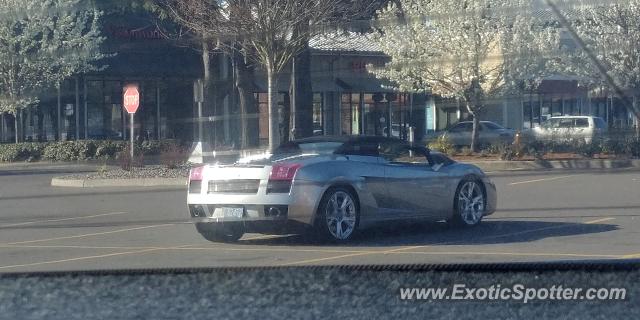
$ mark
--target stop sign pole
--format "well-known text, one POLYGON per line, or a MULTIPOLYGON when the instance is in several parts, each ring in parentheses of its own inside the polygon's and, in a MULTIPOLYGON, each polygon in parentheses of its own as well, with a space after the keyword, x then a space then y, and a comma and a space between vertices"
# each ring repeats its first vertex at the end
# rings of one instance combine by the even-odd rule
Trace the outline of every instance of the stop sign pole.
POLYGON ((129 84, 124 87, 123 100, 123 105, 126 110, 130 116, 130 152, 131 158, 133 161, 134 153, 134 116, 139 106, 139 102, 140 100, 138 86, 137 84, 129 84))

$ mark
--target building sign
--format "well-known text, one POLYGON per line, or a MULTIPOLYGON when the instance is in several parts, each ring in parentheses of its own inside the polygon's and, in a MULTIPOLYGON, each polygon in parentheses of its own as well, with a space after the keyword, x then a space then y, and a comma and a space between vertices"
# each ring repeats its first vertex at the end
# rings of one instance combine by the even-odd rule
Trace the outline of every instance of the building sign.
POLYGON ((153 25, 149 25, 144 27, 134 28, 123 26, 113 25, 109 25, 106 29, 108 34, 114 38, 128 40, 157 40, 164 39, 163 34, 157 26, 153 25))

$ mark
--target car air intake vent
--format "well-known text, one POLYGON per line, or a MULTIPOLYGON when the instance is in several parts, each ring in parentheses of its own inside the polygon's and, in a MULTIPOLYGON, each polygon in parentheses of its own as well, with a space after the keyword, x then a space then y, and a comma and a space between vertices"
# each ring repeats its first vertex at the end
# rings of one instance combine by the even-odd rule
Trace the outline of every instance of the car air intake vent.
POLYGON ((267 194, 276 193, 289 193, 291 188, 291 181, 268 181, 267 192, 267 194))
POLYGON ((202 181, 195 180, 191 180, 189 186, 189 193, 193 194, 197 194, 201 193, 201 191, 202 181))
POLYGON ((241 179, 237 180, 213 180, 209 181, 208 193, 231 193, 252 194, 256 194, 258 191, 260 180, 258 179, 241 179))

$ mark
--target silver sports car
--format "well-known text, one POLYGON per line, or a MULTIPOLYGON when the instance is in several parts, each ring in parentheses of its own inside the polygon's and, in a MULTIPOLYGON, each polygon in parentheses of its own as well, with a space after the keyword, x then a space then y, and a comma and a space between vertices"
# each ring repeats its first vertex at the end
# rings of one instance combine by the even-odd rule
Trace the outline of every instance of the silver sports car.
POLYGON ((476 166, 456 162, 439 153, 431 152, 424 147, 412 145, 394 138, 363 136, 348 136, 332 137, 322 136, 293 141, 282 145, 269 156, 242 159, 231 165, 212 164, 193 168, 190 173, 187 201, 191 217, 202 236, 211 241, 236 241, 246 232, 270 233, 288 231, 293 227, 304 226, 327 240, 342 242, 351 239, 355 233, 381 221, 412 219, 443 220, 459 226, 475 226, 484 216, 495 212, 497 198, 495 184, 476 166))

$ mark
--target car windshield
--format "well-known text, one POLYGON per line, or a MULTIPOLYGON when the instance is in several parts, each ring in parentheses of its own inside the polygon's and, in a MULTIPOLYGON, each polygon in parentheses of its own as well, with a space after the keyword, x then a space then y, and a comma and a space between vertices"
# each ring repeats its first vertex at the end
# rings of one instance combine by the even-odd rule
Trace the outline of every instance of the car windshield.
MULTIPOLYGON (((605 265, 640 258, 640 17, 640 0, 126 0, 0 0, 0 274, 7 272, 63 271, 343 265, 525 263, 594 261, 605 265)), ((243 291, 236 292, 238 301, 275 310, 298 301, 243 299, 243 291)), ((348 300, 356 304, 366 300, 366 287, 338 279, 330 287, 363 290, 363 296, 348 300)), ((183 294, 205 305, 215 305, 217 291, 183 294)), ((302 286, 319 291, 324 289, 293 280, 281 286, 302 286)), ((329 296, 317 305, 335 306, 329 296)), ((226 317, 243 319, 243 309, 226 317)), ((308 318, 322 318, 310 306, 308 318)), ((358 317, 349 308, 341 318, 358 317)), ((234 286, 254 286, 253 282, 236 282, 234 286)), ((0 282, 0 319, 4 309, 0 282)), ((31 304, 49 299, 45 293, 31 304)), ((309 277, 323 278, 310 268, 309 277)), ((150 292, 135 291, 143 300, 150 292)))

